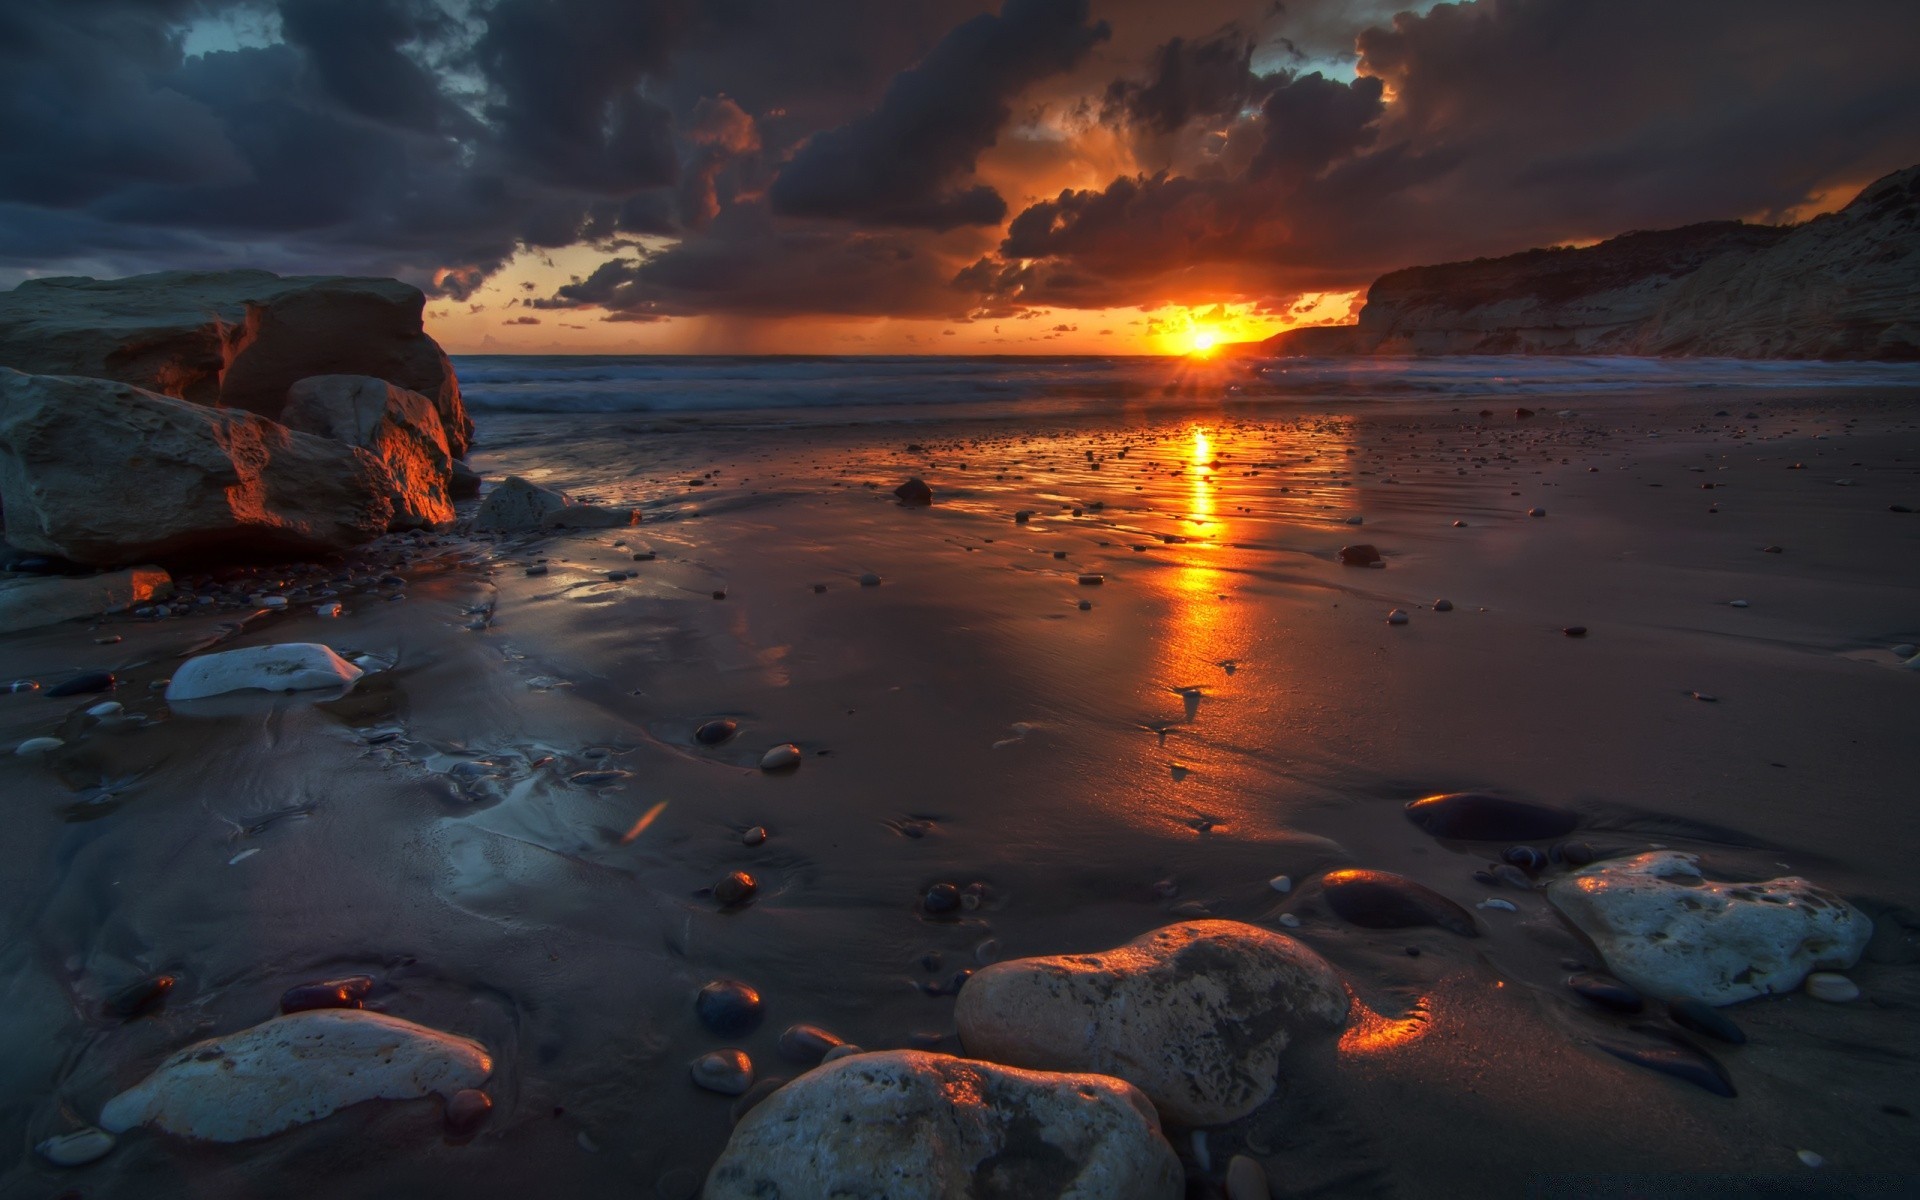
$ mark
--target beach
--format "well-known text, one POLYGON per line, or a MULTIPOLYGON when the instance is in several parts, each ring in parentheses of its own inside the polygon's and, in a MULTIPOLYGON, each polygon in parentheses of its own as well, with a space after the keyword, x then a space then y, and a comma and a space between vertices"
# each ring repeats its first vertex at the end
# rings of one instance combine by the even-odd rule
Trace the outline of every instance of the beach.
POLYGON ((1213 1195, 1233 1154, 1258 1158, 1280 1196, 1699 1195, 1683 1174, 1782 1176, 1825 1195, 1893 1194, 1920 1171, 1912 1013, 1920 998, 1920 820, 1909 779, 1920 675, 1893 648, 1920 637, 1920 386, 1891 369, 1790 379, 1545 376, 1493 388, 1353 379, 1297 389, 1236 363, 1114 390, 1075 385, 1023 408, 1044 379, 916 407, 890 391, 845 411, 820 403, 541 410, 534 384, 496 405, 462 362, 476 425, 471 465, 641 510, 638 526, 536 536, 390 535, 333 618, 306 604, 57 625, 0 640, 8 679, 113 670, 123 714, 87 716, 100 697, 0 696, 4 738, 62 737, 57 754, 0 761, 13 811, 0 908, 0 1123, 19 1157, 0 1171, 0 1197, 90 1197, 695 1195, 730 1134, 734 1099, 695 1088, 687 1063, 725 1045, 746 1050, 760 1079, 802 1073, 776 1046, 789 1024, 811 1023, 863 1048, 960 1051, 952 1010, 966 973, 1001 959, 1101 951, 1176 921, 1213 915, 1286 931, 1328 959, 1360 1014, 1337 1042, 1295 1048, 1273 1100, 1226 1126, 1167 1129, 1195 1195, 1213 1195), (1597 1009, 1563 982, 1600 960, 1538 890, 1476 882, 1503 847, 1434 838, 1406 818, 1406 801, 1472 789, 1570 808, 1601 858, 1663 848, 1697 853, 1715 879, 1805 875, 1875 919, 1853 1003, 1771 996, 1728 1008, 1750 1040, 1713 1051, 1739 1090, 1727 1098, 1604 1052, 1646 1019, 1597 1009), (494 1056, 492 1117, 471 1137, 446 1136, 437 1102, 359 1106, 269 1139, 222 1147, 133 1134, 77 1184, 27 1151, 198 1038, 265 1020, 291 985, 370 974, 374 1008, 481 1041, 494 1056), (222 646, 319 641, 380 666, 342 699, 267 698, 204 714, 171 711, 153 685, 214 636, 222 646), (1468 908, 1482 933, 1356 927, 1328 910, 1313 881, 1348 866, 1401 873, 1468 908), (761 1024, 731 1041, 702 1028, 693 999, 710 980, 744 980, 765 998, 761 1024), (102 1016, 103 1000, 157 972, 178 977, 164 1003, 131 1022, 102 1016), (754 895, 723 906, 711 890, 733 871, 752 875, 754 895), (1344 566, 1341 547, 1377 546, 1384 568, 1344 566), (761 771, 764 752, 797 746, 797 770, 761 771), (893 490, 917 477, 934 503, 903 506, 893 490), (928 911, 936 884, 960 889, 958 911, 928 911), (716 746, 694 732, 721 717, 738 729, 716 746))

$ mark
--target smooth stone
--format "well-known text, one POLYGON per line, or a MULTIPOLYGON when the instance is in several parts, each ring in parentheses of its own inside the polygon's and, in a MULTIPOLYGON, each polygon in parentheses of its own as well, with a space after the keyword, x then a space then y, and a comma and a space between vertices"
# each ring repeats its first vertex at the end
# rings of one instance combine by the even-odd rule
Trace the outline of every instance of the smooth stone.
POLYGON ((802 761, 802 753, 797 746, 789 743, 775 746, 765 752, 759 764, 761 770, 770 772, 796 768, 802 761))
POLYGON ((1900 644, 1892 647, 1892 653, 1896 656, 1904 659, 1911 658, 1920 653, 1920 648, 1912 644, 1900 644))
POLYGON ((357 1009, 374 987, 372 976, 358 975, 297 985, 282 994, 279 1003, 282 1014, 321 1009, 357 1009))
POLYGON ((1578 825, 1578 816, 1565 810, 1478 792, 1436 794, 1410 803, 1405 807, 1408 818, 1432 836, 1452 839, 1517 841, 1563 837, 1578 825))
POLYGON ((1346 519, 1345 523, 1351 526, 1359 526, 1364 524, 1364 516, 1356 515, 1346 519))
POLYGON ((1746 608, 1750 606, 1748 601, 1741 599, 1737 599, 1729 602, 1730 607, 1742 608, 1746 608))
POLYGON ((1271 878, 1268 882, 1270 888, 1276 892, 1283 894, 1291 892, 1293 885, 1291 877, 1283 874, 1271 878))
POLYGON ((103 1007, 107 1015, 126 1020, 130 1020, 160 1005, 177 985, 177 978, 169 974, 161 974, 142 979, 122 989, 107 1000, 103 1007))
POLYGON ((1450 600, 1444 599, 1437 599, 1432 606, 1433 610, 1437 612, 1449 612, 1454 610, 1454 604, 1450 600))
POLYGON ((1090 611, 1093 607, 1092 601, 1082 599, 1077 602, 1077 608, 1081 611, 1090 611))
POLYGON ((1594 862, 1597 852, 1586 842, 1574 841, 1555 844, 1550 850, 1549 857, 1551 861, 1564 863, 1575 866, 1584 866, 1594 862))
POLYGON ((1645 1008, 1644 998, 1636 991, 1617 980, 1591 973, 1578 973, 1565 980, 1568 987, 1583 998, 1610 1010, 1626 1013, 1638 1013, 1645 1008))
POLYGON ((1638 1025, 1633 1029, 1654 1039, 1650 1042, 1600 1041, 1595 1043, 1599 1049, 1626 1062, 1682 1080, 1717 1095, 1733 1099, 1738 1093, 1723 1065, 1708 1052, 1682 1036, 1650 1026, 1638 1025))
POLYGON ((532 564, 525 568, 525 575, 531 577, 539 577, 548 575, 550 570, 549 564, 532 564))
POLYGON ((1344 545, 1338 552, 1338 559, 1343 565, 1365 567, 1383 561, 1380 552, 1371 544, 1344 545))
POLYGON ((1104 584, 1104 576, 1097 573, 1084 573, 1077 576, 1077 583, 1082 586, 1099 586, 1104 584))
POLYGON ((70 1167, 86 1165, 103 1157, 113 1149, 116 1139, 110 1134, 100 1129, 85 1128, 46 1139, 37 1144, 36 1151, 49 1162, 59 1166, 70 1167))
POLYGON ((737 723, 727 719, 715 719, 706 722, 697 727, 694 733, 695 740, 702 745, 719 745, 731 739, 737 731, 737 723))
POLYGON ((1872 934, 1872 921, 1836 895, 1795 876, 1754 883, 1711 882, 1702 878, 1695 854, 1659 851, 1595 864, 1549 884, 1547 898, 1596 946, 1612 974, 1644 993, 1669 997, 1688 997, 1718 1006, 1797 988, 1815 969, 1845 969, 1857 962, 1872 934))
POLYGON ((1228 1200, 1270 1200, 1271 1193, 1266 1173, 1258 1161, 1245 1155, 1234 1155, 1229 1161, 1225 1178, 1225 1188, 1228 1200))
POLYGON ((1548 514, 1544 508, 1532 507, 1527 510, 1528 517, 1544 517, 1548 514))
POLYGON ((43 755, 62 748, 66 743, 60 738, 43 736, 28 739, 18 744, 14 753, 19 756, 28 757, 43 755))
POLYGON ((1341 919, 1366 928, 1399 928, 1435 926, 1466 937, 1480 936, 1472 915, 1457 903, 1410 879, 1389 872, 1359 869, 1342 869, 1328 874, 1321 880, 1329 906, 1341 919))
POLYGON ((764 1014, 760 995, 753 987, 740 981, 723 979, 710 982, 702 987, 696 998, 696 1014, 703 1025, 712 1032, 721 1036, 733 1036, 749 1032, 758 1026, 764 1014))
POLYGON ((922 898, 922 909, 930 915, 943 915, 951 913, 959 909, 961 905, 961 894, 957 886, 950 883, 938 883, 931 886, 922 898))
POLYGON ((1491 874, 1498 883, 1521 890, 1533 890, 1533 881, 1520 868, 1510 863, 1504 862, 1493 867, 1491 874))
POLYGON ((1519 908, 1510 901, 1496 897, 1484 900, 1476 904, 1477 908, 1494 911, 1517 912, 1519 908))
POLYGON ((849 1057, 807 1073, 772 1094, 743 1116, 705 1181, 705 1200, 767 1200, 771 1197, 884 1197, 888 1200, 955 1200, 960 1197, 1076 1197, 1105 1200, 1179 1200, 1185 1188, 1181 1165, 1144 1096, 1118 1080, 1092 1075, 1046 1074, 917 1051, 893 1051, 849 1057))
POLYGON ((163 695, 169 702, 202 699, 240 691, 295 692, 349 687, 366 672, 344 659, 324 644, 290 643, 242 648, 191 657, 176 670, 163 695))
POLYGON ((1408 623, 1410 619, 1407 613, 1397 608, 1390 611, 1386 619, 1390 625, 1404 625, 1408 623))
POLYGON ((632 508, 606 507, 579 502, 561 490, 534 484, 518 476, 510 476, 487 494, 473 520, 473 530, 485 532, 528 532, 538 530, 616 528, 637 524, 640 515, 632 508))
POLYGON ((959 994, 953 1018, 968 1056, 1027 1069, 1112 1075, 1141 1089, 1165 1117, 1191 1126, 1226 1123, 1252 1111, 1274 1094, 1282 1051, 1295 1039, 1333 1035, 1345 1024, 1349 998, 1336 972, 1311 949, 1285 935, 1236 921, 1204 920, 1163 927, 1111 951, 1003 961, 978 970, 959 994))
POLYGON ((1588 632, 1587 627, 1576 625, 1564 627, 1562 631, 1564 636, 1571 638, 1584 638, 1588 632))
POLYGON ((722 878, 712 889, 715 900, 725 906, 738 905, 753 897, 758 889, 757 883, 750 874, 736 871, 722 878))
POLYGON ((1705 1002, 1685 997, 1678 997, 1668 1003, 1668 1015, 1675 1023, 1688 1030, 1732 1044, 1744 1044, 1747 1040, 1743 1030, 1728 1016, 1705 1002))
POLYGON ((915 477, 909 479, 894 489, 893 493, 905 506, 927 506, 933 504, 933 490, 921 478, 915 477))
POLYGON ((728 1096, 740 1096, 747 1092, 753 1083, 754 1075, 751 1060, 744 1051, 731 1048, 702 1054, 690 1063, 690 1073, 694 1082, 704 1089, 728 1096))
POLYGON ((124 611, 168 599, 174 592, 171 578, 167 571, 155 566, 145 566, 95 575, 0 578, 0 634, 38 628, 74 619, 124 611))
POLYGON ((751 847, 762 845, 768 840, 769 834, 767 829, 763 826, 754 826, 745 831, 742 836, 743 844, 751 847))
POLYGON ((831 1051, 844 1045, 844 1041, 828 1031, 813 1025, 794 1024, 782 1032, 777 1042, 779 1053, 800 1065, 816 1065, 831 1051))
POLYGON ((1292 913, 1281 913, 1277 919, 1278 923, 1287 928, 1296 928, 1300 927, 1302 923, 1300 918, 1296 915, 1292 913))
POLYGON ((1519 845, 1509 847, 1501 853, 1504 862, 1530 874, 1536 874, 1548 866, 1549 856, 1532 846, 1519 845))
POLYGON ((870 572, 862 574, 859 578, 859 585, 863 587, 879 587, 882 581, 880 575, 870 572))
POLYGON ((474 1088, 465 1088, 457 1091, 448 1099, 442 1119, 447 1131, 455 1136, 466 1136, 475 1131, 489 1116, 493 1107, 492 1098, 484 1091, 474 1088))
POLYGON ((245 1030, 194 1044, 169 1057, 148 1079, 108 1101, 101 1114, 100 1126, 115 1134, 143 1124, 204 1141, 233 1142, 267 1136, 370 1099, 410 1099, 479 1086, 492 1072, 492 1061, 481 1044, 383 1014, 362 1010, 322 1009, 279 1016, 245 1030))
POLYGON ((1831 972, 1815 972, 1808 975, 1804 985, 1806 993, 1814 999, 1832 1003, 1847 1003, 1858 999, 1861 995, 1861 989, 1846 976, 1831 972))
POLYGON ((63 698, 77 695, 94 694, 111 690, 116 686, 117 680, 113 673, 102 671, 92 671, 79 674, 47 689, 44 694, 50 698, 63 698))
POLYGON ((821 1065, 866 1052, 860 1046, 849 1043, 834 1047, 826 1052, 822 1057, 821 1065))

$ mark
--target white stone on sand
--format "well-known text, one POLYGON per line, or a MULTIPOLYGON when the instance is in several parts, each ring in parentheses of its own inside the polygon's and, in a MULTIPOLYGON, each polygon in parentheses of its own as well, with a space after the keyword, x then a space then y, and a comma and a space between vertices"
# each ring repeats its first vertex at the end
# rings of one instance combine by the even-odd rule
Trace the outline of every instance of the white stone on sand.
POLYGON ((1819 1000, 1832 1003, 1847 1003, 1858 999, 1861 994, 1860 987, 1847 977, 1833 972, 1815 972, 1808 975, 1804 987, 1808 995, 1819 1000))
POLYGON ((1229 1162, 1226 1175, 1225 1186, 1228 1200, 1268 1200, 1271 1195, 1266 1174, 1258 1161, 1245 1155, 1235 1155, 1229 1162))
POLYGON ((366 672, 341 658, 325 645, 310 643, 289 643, 237 649, 193 657, 176 670, 166 689, 165 698, 170 701, 196 700, 246 690, 280 692, 321 690, 348 687, 366 672))
POLYGON ((960 992, 954 1015, 962 1042, 970 1056, 1037 1070, 1088 1072, 1118 1076, 1142 1089, 1167 1118, 1191 1125, 1223 1124, 1253 1111, 1274 1093, 1281 1053, 1295 1038, 1331 1034, 1344 1025, 1349 1000, 1338 976, 1317 954, 1292 938, 1249 924, 1223 920, 1201 920, 1165 927, 1110 951, 1008 961, 979 969, 960 992), (1240 1030, 1233 1040, 1221 1037, 1221 1028, 1240 1030))
POLYGON ((1817 968, 1849 968, 1859 959, 1872 933, 1872 921, 1839 897, 1797 876, 1752 883, 1712 882, 1701 877, 1697 855, 1660 851, 1595 864, 1548 885, 1548 900, 1594 942, 1612 974, 1644 993, 1663 998, 1689 997, 1716 1006, 1795 989, 1817 968))
POLYGON ((36 1146, 37 1152, 49 1162, 61 1166, 81 1166, 98 1160, 110 1152, 116 1141, 111 1134, 96 1128, 85 1128, 46 1139, 36 1146))
POLYGON ((114 1133, 145 1124, 181 1136, 216 1142, 234 1142, 267 1136, 321 1118, 350 1105, 373 1099, 411 1099, 480 1086, 492 1072, 492 1060, 479 1043, 370 1010, 320 1009, 279 1016, 244 1030, 191 1045, 171 1056, 145 1080, 106 1102, 99 1124, 114 1133))
POLYGON ((797 746, 789 743, 775 746, 766 751, 761 760, 759 766, 764 771, 775 771, 797 767, 802 759, 802 753, 797 746))
POLYGON ((55 737, 43 736, 27 739, 18 744, 15 750, 16 755, 24 757, 33 757, 46 754, 59 749, 66 744, 63 740, 55 737))
POLYGON ((1125 1083, 1101 1076, 1039 1073, 918 1051, 857 1054, 808 1072, 770 1095, 742 1118, 705 1182, 705 1200, 759 1200, 766 1197, 886 1197, 890 1200, 935 1200, 976 1195, 1055 1197, 1076 1200, 1175 1200, 1184 1194, 1183 1172, 1146 1099, 1125 1083))
POLYGON ((1269 879, 1269 886, 1275 891, 1283 894, 1291 892, 1293 884, 1290 876, 1282 874, 1269 879))

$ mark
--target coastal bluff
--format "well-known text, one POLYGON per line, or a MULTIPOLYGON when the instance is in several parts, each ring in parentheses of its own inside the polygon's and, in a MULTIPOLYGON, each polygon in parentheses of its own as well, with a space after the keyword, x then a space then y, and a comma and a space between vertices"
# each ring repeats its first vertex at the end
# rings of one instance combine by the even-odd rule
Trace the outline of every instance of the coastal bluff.
POLYGON ((1372 285, 1356 324, 1292 329, 1247 348, 1250 353, 1281 355, 1435 355, 1492 354, 1692 356, 1762 359, 1920 360, 1920 165, 1882 177, 1843 208, 1798 225, 1778 226, 1718 221, 1659 231, 1632 232, 1586 247, 1530 250, 1497 258, 1407 268, 1384 275, 1372 285))

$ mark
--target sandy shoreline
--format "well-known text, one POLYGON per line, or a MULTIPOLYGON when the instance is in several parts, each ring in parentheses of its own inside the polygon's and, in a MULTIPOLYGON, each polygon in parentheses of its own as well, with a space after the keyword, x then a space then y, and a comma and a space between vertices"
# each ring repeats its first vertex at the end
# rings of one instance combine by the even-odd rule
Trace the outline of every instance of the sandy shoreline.
POLYGON ((691 1194, 727 1137, 729 1100, 693 1088, 686 1061, 720 1044, 694 1020, 692 994, 717 976, 759 986, 769 1015, 743 1045, 764 1075, 788 1073, 773 1045, 786 1024, 812 1021, 870 1049, 925 1044, 952 1051, 952 978, 990 958, 1103 949, 1194 911, 1268 923, 1285 910, 1388 1026, 1290 1066, 1278 1098, 1250 1119, 1206 1132, 1211 1168, 1172 1130, 1193 1179, 1216 1180, 1231 1153, 1255 1153, 1284 1195, 1513 1195, 1554 1174, 1757 1171, 1867 1194, 1852 1175, 1920 1172, 1912 1046, 1920 827, 1907 778, 1919 680, 1889 650, 1920 639, 1920 515, 1920 436, 1911 395, 1746 398, 1722 392, 1682 398, 1552 399, 1530 420, 1472 405, 1399 403, 999 422, 640 434, 631 419, 481 417, 475 463, 643 507, 641 527, 523 544, 446 541, 423 549, 400 602, 357 597, 337 622, 302 611, 263 619, 237 642, 321 640, 395 661, 342 702, 170 720, 149 688, 217 618, 63 626, 4 639, 9 679, 104 666, 124 676, 117 698, 154 722, 114 733, 77 716, 94 698, 0 697, 6 739, 66 731, 59 761, 0 763, 14 802, 0 959, 8 1000, 0 1119, 21 1160, 0 1175, 0 1196, 238 1196, 324 1187, 334 1195, 691 1194), (1863 906, 1882 926, 1851 1006, 1784 996, 1732 1009, 1753 1041, 1720 1054, 1742 1093, 1730 1101, 1604 1056, 1591 1043, 1626 1026, 1567 992, 1563 962, 1594 957, 1538 895, 1476 884, 1488 847, 1434 842, 1399 811, 1415 795, 1470 786, 1571 806, 1596 847, 1692 849, 1731 878, 1803 873, 1863 906), (80 1177, 39 1163, 29 1148, 194 1038, 261 1020, 287 985, 358 970, 377 975, 384 1010, 483 1040, 498 1059, 493 1120, 467 1145, 444 1142, 434 1103, 365 1107, 261 1143, 206 1149, 139 1135, 80 1177), (1486 937, 1357 929, 1266 882, 1354 864, 1402 872, 1467 905, 1501 894, 1518 912, 1477 911, 1486 937), (162 1010, 126 1025, 97 1017, 100 998, 154 970, 182 977, 162 1010), (983 904, 956 921, 927 920, 916 900, 940 881, 983 885, 983 904), (725 913, 701 892, 733 869, 760 880, 754 904, 725 913), (790 777, 757 772, 759 753, 789 740, 808 756, 790 777), (936 488, 931 510, 902 509, 886 492, 911 474, 936 488), (1381 547, 1385 571, 1342 568, 1333 552, 1356 540, 1381 547), (692 728, 717 715, 742 726, 725 747, 694 746, 692 728))

